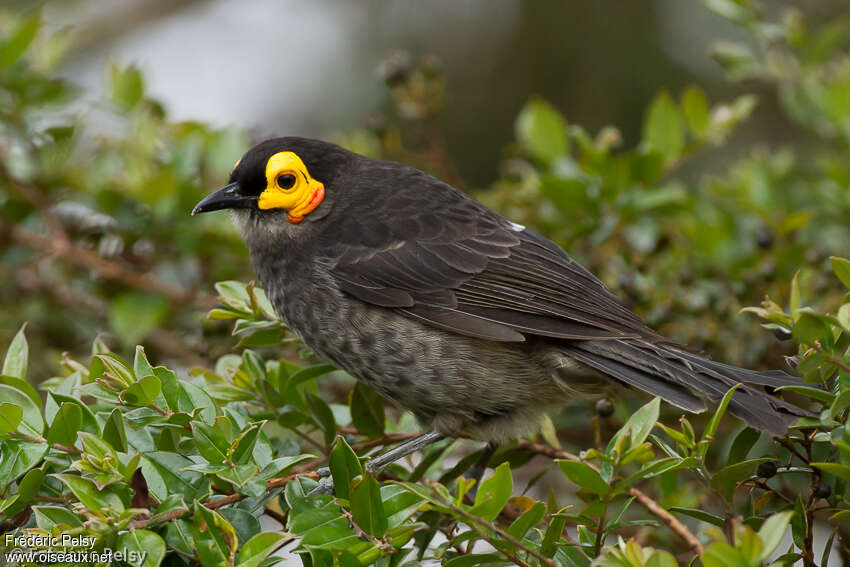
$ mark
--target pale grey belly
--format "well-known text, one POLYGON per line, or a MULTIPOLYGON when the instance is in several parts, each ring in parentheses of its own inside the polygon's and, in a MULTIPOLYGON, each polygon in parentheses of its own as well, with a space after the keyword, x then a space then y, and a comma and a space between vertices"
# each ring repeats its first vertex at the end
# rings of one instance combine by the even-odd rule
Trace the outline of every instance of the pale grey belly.
POLYGON ((392 310, 369 305, 352 298, 343 298, 336 293, 325 293, 320 297, 296 292, 283 297, 272 293, 272 300, 287 323, 315 352, 348 372, 394 402, 411 411, 423 422, 430 423, 436 419, 451 418, 471 424, 506 416, 521 410, 537 412, 562 402, 569 394, 562 381, 556 380, 556 370, 538 345, 527 343, 497 343, 454 334, 408 318, 392 310))

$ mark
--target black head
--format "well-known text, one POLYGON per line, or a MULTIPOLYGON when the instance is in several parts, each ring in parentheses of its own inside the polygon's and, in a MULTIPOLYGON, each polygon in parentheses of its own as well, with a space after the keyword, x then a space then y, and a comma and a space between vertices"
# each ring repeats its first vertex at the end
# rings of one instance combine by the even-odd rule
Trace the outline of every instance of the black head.
POLYGON ((204 198, 195 207, 191 214, 224 209, 250 209, 260 211, 287 211, 289 222, 298 223, 320 206, 325 198, 326 185, 332 182, 356 155, 333 144, 316 140, 294 137, 282 137, 267 140, 253 147, 238 161, 231 174, 228 185, 204 198))

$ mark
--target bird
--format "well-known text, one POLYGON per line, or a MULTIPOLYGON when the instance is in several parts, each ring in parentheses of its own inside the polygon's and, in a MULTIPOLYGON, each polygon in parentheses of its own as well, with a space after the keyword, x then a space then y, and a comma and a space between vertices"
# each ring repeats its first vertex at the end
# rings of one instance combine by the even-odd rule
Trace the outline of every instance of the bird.
POLYGON ((543 414, 578 398, 592 396, 611 383, 647 392, 687 412, 700 413, 735 386, 728 410, 754 428, 779 437, 806 411, 776 396, 774 388, 799 384, 799 379, 781 371, 753 371, 706 359, 652 330, 599 280, 552 241, 510 220, 448 184, 414 167, 363 156, 328 142, 300 137, 278 137, 256 144, 236 164, 225 187, 202 198, 191 214, 228 209, 248 249, 254 271, 281 320, 314 352, 355 377, 387 399, 414 414, 425 433, 367 462, 373 471, 441 439, 463 437, 487 442, 490 455, 498 443, 538 431, 543 414))

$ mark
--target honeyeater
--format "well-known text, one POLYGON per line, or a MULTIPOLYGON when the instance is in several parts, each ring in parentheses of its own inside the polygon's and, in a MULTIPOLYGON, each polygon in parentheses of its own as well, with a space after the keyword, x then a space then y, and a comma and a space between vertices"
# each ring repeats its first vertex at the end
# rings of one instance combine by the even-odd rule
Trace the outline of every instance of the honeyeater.
POLYGON ((599 280, 553 242, 509 220, 451 186, 415 168, 362 156, 330 143, 295 136, 265 140, 248 151, 233 169, 229 184, 200 201, 192 214, 229 208, 249 251, 253 267, 281 319, 315 352, 414 414, 428 433, 387 456, 378 466, 440 438, 460 436, 493 442, 536 431, 544 412, 599 389, 606 382, 637 388, 688 412, 700 412, 739 383, 728 409, 752 427, 781 435, 804 411, 771 393, 773 388, 799 383, 797 379, 780 371, 756 372, 701 358, 650 329, 599 280))

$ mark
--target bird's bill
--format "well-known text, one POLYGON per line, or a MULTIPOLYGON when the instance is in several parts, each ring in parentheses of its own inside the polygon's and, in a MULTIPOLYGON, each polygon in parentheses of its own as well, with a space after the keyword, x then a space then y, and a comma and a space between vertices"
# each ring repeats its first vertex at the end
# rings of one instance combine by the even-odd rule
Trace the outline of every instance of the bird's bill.
POLYGON ((225 209, 246 208, 257 208, 257 196, 244 195, 240 191, 238 183, 232 183, 208 195, 197 204, 192 211, 192 215, 199 213, 225 209))

